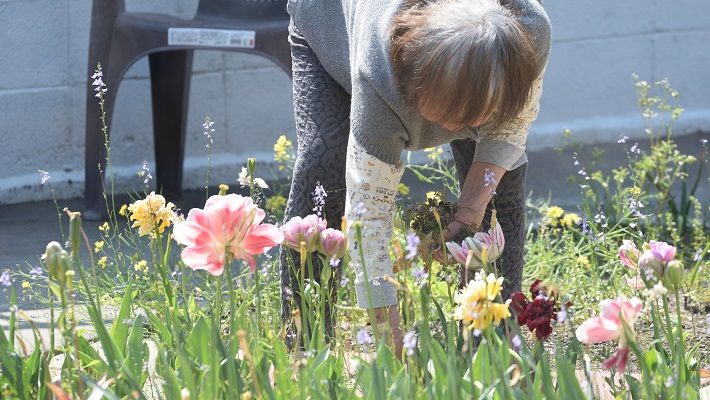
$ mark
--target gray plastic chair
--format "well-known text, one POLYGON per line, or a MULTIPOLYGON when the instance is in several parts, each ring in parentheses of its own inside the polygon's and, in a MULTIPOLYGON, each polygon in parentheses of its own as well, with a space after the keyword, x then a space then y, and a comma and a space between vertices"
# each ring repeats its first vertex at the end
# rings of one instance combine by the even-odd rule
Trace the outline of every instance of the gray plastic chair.
MULTIPOLYGON (((194 49, 214 49, 252 53, 271 59, 291 77, 291 57, 287 38, 289 17, 286 11, 286 0, 200 0, 195 18, 188 20, 162 14, 125 12, 124 0, 93 0, 90 44, 88 66, 89 75, 93 74, 98 61, 102 64, 104 80, 109 89, 105 96, 106 123, 110 126, 117 92, 124 73, 141 57, 148 55, 150 68, 157 185, 164 194, 181 194, 187 110, 194 49)), ((103 219, 106 212, 103 197, 102 173, 97 169, 100 162, 103 171, 106 155, 98 104, 92 85, 87 86, 85 169, 85 218, 91 220, 103 219)))

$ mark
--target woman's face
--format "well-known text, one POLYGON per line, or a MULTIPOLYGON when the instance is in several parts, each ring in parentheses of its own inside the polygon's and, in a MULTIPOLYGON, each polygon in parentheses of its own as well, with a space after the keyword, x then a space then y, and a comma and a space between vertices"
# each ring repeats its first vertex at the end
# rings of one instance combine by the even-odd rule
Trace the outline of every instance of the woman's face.
POLYGON ((442 118, 435 113, 420 105, 418 109, 423 118, 430 122, 434 123, 449 131, 455 132, 459 132, 463 130, 468 127, 474 128, 484 124, 488 120, 489 116, 482 117, 477 120, 472 122, 467 125, 459 123, 460 122, 447 121, 442 118))

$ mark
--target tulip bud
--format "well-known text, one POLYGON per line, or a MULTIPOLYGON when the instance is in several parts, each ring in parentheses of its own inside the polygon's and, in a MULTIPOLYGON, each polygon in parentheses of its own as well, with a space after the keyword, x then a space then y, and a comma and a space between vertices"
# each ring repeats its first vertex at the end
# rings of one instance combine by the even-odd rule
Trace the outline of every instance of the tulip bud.
POLYGON ((220 196, 224 196, 226 195, 228 190, 229 190, 229 186, 225 184, 220 184, 219 187, 219 194, 220 196))
POLYGON ((256 159, 254 158, 248 158, 247 165, 248 171, 250 176, 253 177, 255 173, 256 163, 256 159))
POLYGON ((663 261, 658 259, 654 255, 651 251, 645 251, 640 257, 638 263, 639 268, 643 270, 650 270, 661 280, 664 276, 664 265, 663 261))
POLYGON ((619 247, 618 251, 618 255, 621 261, 627 266, 634 269, 638 269, 639 255, 639 251, 636 246, 632 241, 628 240, 623 240, 623 244, 619 247))
POLYGON ((74 260, 78 260, 81 241, 81 225, 82 221, 80 212, 70 212, 70 235, 71 251, 71 255, 74 260))
POLYGON ((674 290, 678 290, 684 282, 685 278, 685 270, 684 266, 680 260, 674 260, 669 262, 665 271, 665 280, 674 290))
POLYGON ((51 241, 46 247, 45 253, 42 257, 48 270, 49 277, 63 284, 65 280, 65 272, 68 268, 68 254, 57 241, 51 241))

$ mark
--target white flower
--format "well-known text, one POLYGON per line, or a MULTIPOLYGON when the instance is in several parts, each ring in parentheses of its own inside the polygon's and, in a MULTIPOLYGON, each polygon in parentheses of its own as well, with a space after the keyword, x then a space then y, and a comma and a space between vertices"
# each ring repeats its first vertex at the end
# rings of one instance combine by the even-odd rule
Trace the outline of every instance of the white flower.
MULTIPOLYGON (((247 186, 250 187, 252 186, 252 180, 251 181, 246 167, 242 167, 241 171, 238 177, 238 183, 243 187, 247 186)), ((253 184, 254 184, 263 189, 269 188, 268 186, 262 178, 253 178, 253 184)))
POLYGON ((647 301, 654 303, 661 299, 668 291, 660 281, 651 288, 646 290, 647 301))

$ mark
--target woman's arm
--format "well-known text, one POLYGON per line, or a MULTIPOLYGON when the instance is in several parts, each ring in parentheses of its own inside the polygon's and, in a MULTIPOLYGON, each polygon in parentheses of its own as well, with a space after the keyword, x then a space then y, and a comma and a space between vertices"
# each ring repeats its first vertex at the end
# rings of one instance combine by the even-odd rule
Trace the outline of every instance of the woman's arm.
POLYGON ((488 129, 485 124, 479 130, 479 139, 473 161, 466 177, 458 202, 459 210, 455 217, 455 221, 448 225, 445 232, 445 240, 449 240, 454 237, 465 227, 478 227, 482 222, 486 208, 492 197, 498 184, 504 173, 513 168, 520 158, 524 156, 528 131, 533 121, 537 118, 544 74, 544 69, 542 74, 534 82, 530 96, 522 113, 499 129, 495 130, 488 129))
POLYGON ((468 171, 458 202, 458 209, 454 221, 447 226, 445 233, 445 240, 447 241, 453 238, 458 232, 467 227, 479 227, 482 223, 485 211, 488 204, 495 193, 498 183, 505 172, 507 172, 505 168, 486 162, 474 161, 468 171))

